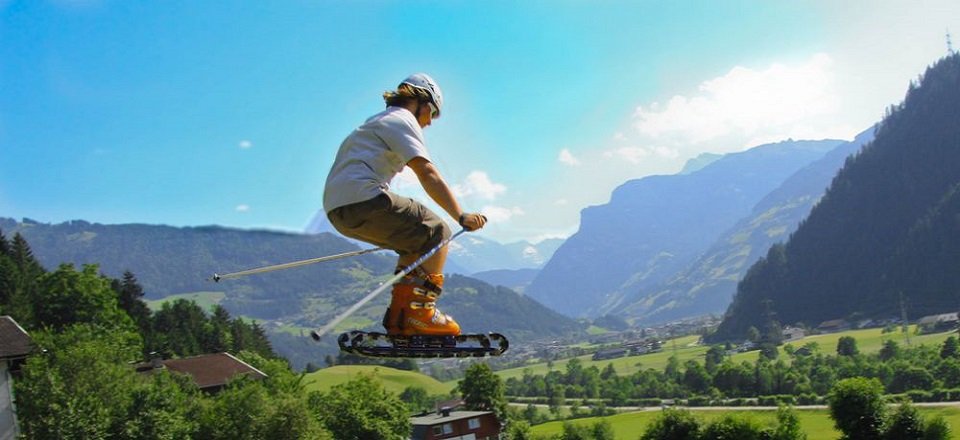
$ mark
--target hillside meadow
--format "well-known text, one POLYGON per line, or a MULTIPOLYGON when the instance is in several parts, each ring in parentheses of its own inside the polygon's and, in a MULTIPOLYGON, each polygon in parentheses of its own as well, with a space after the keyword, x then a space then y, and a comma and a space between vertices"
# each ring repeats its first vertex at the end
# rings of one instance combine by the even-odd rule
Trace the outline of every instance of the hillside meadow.
MULTIPOLYGON (((658 370, 664 369, 670 357, 676 355, 681 364, 690 359, 702 360, 710 346, 698 344, 699 335, 690 335, 665 341, 660 352, 607 360, 594 361, 591 354, 578 357, 584 368, 595 366, 602 371, 609 363, 613 365, 619 375, 629 375, 639 371, 651 368, 658 370)), ((909 345, 934 344, 939 345, 954 332, 948 332, 920 335, 915 334, 916 326, 912 324, 906 333, 899 331, 884 334, 881 328, 860 329, 834 333, 809 336, 787 343, 797 348, 812 342, 817 343, 823 353, 835 353, 838 341, 841 337, 848 336, 855 338, 860 352, 865 354, 876 353, 881 349, 885 341, 892 340, 902 345, 906 345, 909 336, 909 345)), ((542 362, 495 372, 503 379, 522 377, 526 370, 535 375, 544 375, 551 370, 565 371, 568 359, 553 361, 552 369, 547 362, 542 362)), ((759 351, 744 352, 731 356, 734 362, 754 362, 759 355, 759 351)), ((779 347, 781 357, 788 359, 784 352, 785 344, 779 347)))
POLYGON ((442 383, 431 377, 420 373, 379 366, 357 365, 338 365, 306 374, 305 380, 307 391, 325 391, 336 385, 347 382, 361 374, 374 375, 384 386, 390 392, 399 394, 406 388, 411 386, 424 388, 429 395, 448 395, 456 385, 456 382, 442 383))
MULTIPOLYGON (((646 428, 661 413, 658 409, 636 412, 628 412, 602 418, 610 423, 614 431, 616 440, 637 440, 646 428)), ((840 439, 840 433, 833 426, 833 422, 826 409, 795 409, 803 429, 809 440, 840 439)), ((695 409, 691 411, 703 424, 730 414, 745 415, 764 425, 776 425, 776 412, 774 408, 767 410, 739 410, 695 409)), ((926 419, 936 416, 943 416, 953 429, 952 439, 960 439, 960 405, 943 407, 919 407, 920 414, 926 419)), ((556 421, 533 426, 530 432, 536 436, 547 437, 562 433, 563 422, 556 421)), ((571 421, 572 423, 590 426, 601 418, 591 417, 571 421)))

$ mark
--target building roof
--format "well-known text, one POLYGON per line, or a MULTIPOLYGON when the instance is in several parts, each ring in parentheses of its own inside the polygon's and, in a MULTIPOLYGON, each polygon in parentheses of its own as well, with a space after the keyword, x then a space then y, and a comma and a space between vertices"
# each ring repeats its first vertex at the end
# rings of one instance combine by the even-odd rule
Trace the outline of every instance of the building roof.
POLYGON ((954 312, 955 313, 947 313, 943 314, 933 315, 926 316, 918 320, 918 324, 923 325, 940 323, 941 322, 953 322, 958 320, 958 313, 954 312))
POLYGON ((22 358, 32 352, 34 347, 32 339, 20 325, 10 316, 0 316, 0 359, 13 359, 22 358))
POLYGON ((483 415, 494 414, 490 411, 451 411, 447 417, 442 414, 434 413, 422 416, 410 418, 412 426, 431 426, 466 419, 483 416, 483 415))
MULTIPOLYGON (((200 389, 214 388, 226 385, 228 381, 239 375, 245 375, 254 379, 260 379, 267 378, 266 374, 228 353, 209 354, 179 359, 171 359, 159 361, 163 367, 171 371, 189 375, 200 389)), ((140 364, 148 368, 150 363, 140 364)))

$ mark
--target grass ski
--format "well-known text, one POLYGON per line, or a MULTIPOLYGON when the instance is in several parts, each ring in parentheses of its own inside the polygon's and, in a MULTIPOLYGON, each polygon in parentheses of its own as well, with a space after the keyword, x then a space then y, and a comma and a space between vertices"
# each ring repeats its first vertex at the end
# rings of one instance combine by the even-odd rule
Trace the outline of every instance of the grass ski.
POLYGON ((392 358, 441 358, 498 356, 502 354, 508 349, 509 343, 505 336, 497 333, 460 335, 456 336, 427 336, 423 335, 401 336, 394 336, 376 332, 351 331, 341 334, 338 338, 338 343, 342 352, 373 357, 392 358))

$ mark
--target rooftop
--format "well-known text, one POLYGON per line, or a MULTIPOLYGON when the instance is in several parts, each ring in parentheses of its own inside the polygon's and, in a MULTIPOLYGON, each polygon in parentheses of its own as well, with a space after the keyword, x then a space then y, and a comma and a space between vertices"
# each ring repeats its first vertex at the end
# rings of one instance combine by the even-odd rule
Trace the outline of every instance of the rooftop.
POLYGON ((24 357, 33 351, 34 346, 31 338, 21 326, 10 316, 0 316, 0 359, 15 359, 24 357))
POLYGON ((411 424, 415 426, 431 426, 449 422, 483 416, 483 415, 492 414, 492 411, 451 411, 447 417, 442 414, 434 413, 423 416, 415 417, 411 418, 411 424))
MULTIPOLYGON (((204 389, 224 386, 230 380, 239 375, 246 375, 254 379, 260 379, 267 378, 266 374, 228 353, 209 354, 179 359, 171 359, 159 361, 166 369, 191 376, 198 387, 204 389)), ((151 363, 147 362, 138 367, 138 371, 151 371, 151 363)))

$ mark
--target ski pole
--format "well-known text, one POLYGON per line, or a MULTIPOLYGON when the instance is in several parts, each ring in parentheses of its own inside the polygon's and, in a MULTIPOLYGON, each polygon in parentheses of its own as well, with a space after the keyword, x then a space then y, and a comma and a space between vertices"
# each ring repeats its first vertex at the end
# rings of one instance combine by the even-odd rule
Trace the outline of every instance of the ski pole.
POLYGON ((375 248, 349 252, 328 256, 268 266, 231 273, 223 274, 216 274, 215 272, 211 278, 214 282, 218 282, 222 279, 235 278, 243 276, 268 272, 291 268, 333 260, 384 250, 384 248, 375 248))
POLYGON ((342 313, 320 329, 311 331, 311 337, 317 341, 342 321, 354 313, 361 307, 405 276, 409 274, 429 258, 460 235, 467 231, 464 228, 445 240, 423 255, 413 263, 403 269, 370 293, 365 297, 342 313))

